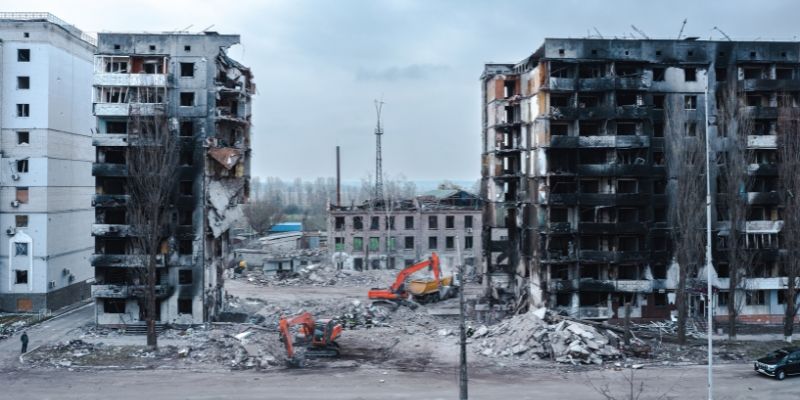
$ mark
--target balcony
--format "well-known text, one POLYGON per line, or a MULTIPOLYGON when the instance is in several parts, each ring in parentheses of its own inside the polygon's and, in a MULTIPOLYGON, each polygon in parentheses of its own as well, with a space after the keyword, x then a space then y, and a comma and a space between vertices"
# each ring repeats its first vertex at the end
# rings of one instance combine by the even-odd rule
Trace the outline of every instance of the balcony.
POLYGON ((106 163, 92 163, 92 176, 109 177, 126 177, 128 174, 128 169, 126 164, 106 163))
POLYGON ((781 231, 785 222, 781 220, 771 221, 773 220, 751 220, 746 222, 745 228, 747 233, 777 233, 781 231))
POLYGON ((128 298, 128 286, 124 285, 91 285, 91 293, 93 298, 112 298, 123 299, 128 298))
POLYGON ((97 194, 93 196, 92 203, 93 207, 125 207, 130 199, 130 195, 101 195, 97 194))
POLYGON ((548 233, 558 233, 567 234, 572 232, 572 226, 570 222, 549 222, 547 225, 548 233))
POLYGON ((128 145, 128 134, 96 134, 92 136, 92 146, 113 147, 120 147, 128 145))
MULTIPOLYGON (((175 287, 165 284, 160 284, 155 286, 155 294, 156 298, 162 299, 171 295, 175 287)), ((144 298, 146 293, 147 285, 132 285, 128 287, 128 291, 131 297, 144 298)))
POLYGON ((577 167, 577 173, 584 176, 650 176, 652 173, 652 168, 647 165, 619 164, 579 164, 577 167))
POLYGON ((748 204, 753 205, 776 205, 780 203, 780 199, 778 193, 774 191, 768 192, 748 192, 747 194, 748 204))
POLYGON ((574 91, 575 89, 576 79, 572 78, 549 77, 547 81, 547 89, 554 91, 574 91))
POLYGON ((578 80, 578 90, 582 92, 618 90, 648 90, 650 87, 650 80, 641 75, 642 76, 628 77, 610 77, 588 78, 582 78, 578 80))
POLYGON ((556 292, 569 292, 576 291, 577 289, 572 280, 568 280, 564 279, 565 280, 549 280, 549 290, 556 292))
POLYGON ((93 103, 93 112, 96 117, 123 117, 133 115, 132 114, 149 116, 163 114, 165 110, 165 103, 93 103))
POLYGON ((609 319, 612 314, 612 310, 608 307, 579 307, 579 312, 577 317, 581 319, 609 319))
POLYGON ((577 204, 577 200, 578 196, 576 193, 541 193, 540 192, 542 203, 550 205, 573 205, 577 204))
POLYGON ((752 176, 778 176, 778 166, 775 164, 758 164, 754 163, 748 165, 748 173, 752 176))
POLYGON ((651 200, 651 195, 644 193, 582 193, 578 195, 578 200, 580 204, 590 206, 616 206, 639 205, 643 206, 649 204, 651 200))
POLYGON ((579 250, 579 259, 582 261, 600 262, 619 263, 644 261, 647 257, 647 253, 640 251, 621 251, 599 250, 579 250))
POLYGON ((144 264, 142 256, 136 255, 110 254, 92 254, 89 259, 90 263, 93 267, 112 267, 131 268, 142 267, 144 264))
POLYGON ((747 140, 747 147, 753 149, 777 149, 777 135, 748 135, 747 140))
POLYGON ((93 76, 93 86, 124 86, 143 87, 166 86, 167 82, 167 74, 134 74, 112 73, 95 73, 93 76))
POLYGON ((800 81, 792 79, 789 80, 785 79, 745 79, 742 81, 743 89, 747 91, 772 92, 777 91, 781 92, 786 91, 795 91, 800 90, 800 81))
POLYGON ((649 136, 625 135, 609 135, 605 136, 578 136, 578 146, 582 148, 646 148, 650 146, 650 140, 649 136))
POLYGON ((647 232, 647 229, 645 224, 641 222, 614 222, 610 223, 596 222, 579 222, 578 229, 579 233, 584 234, 643 234, 647 232))
POLYGON ((115 224, 92 224, 92 236, 99 237, 128 237, 133 236, 132 229, 130 225, 115 224))

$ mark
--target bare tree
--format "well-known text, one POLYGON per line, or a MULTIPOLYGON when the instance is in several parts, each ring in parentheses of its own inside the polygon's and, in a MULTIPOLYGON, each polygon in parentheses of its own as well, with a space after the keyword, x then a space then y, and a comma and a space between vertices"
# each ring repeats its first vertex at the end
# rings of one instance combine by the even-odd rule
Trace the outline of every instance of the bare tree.
POLYGON ((688 314, 687 282, 696 273, 697 268, 704 256, 703 251, 705 224, 705 137, 706 131, 704 125, 696 123, 700 118, 687 118, 687 108, 696 107, 696 101, 682 95, 668 95, 665 107, 666 160, 669 183, 672 193, 669 209, 674 256, 679 266, 676 293, 676 305, 678 313, 678 340, 681 344, 685 343, 688 314))
POLYGON ((136 269, 140 283, 144 281, 144 304, 147 329, 147 345, 154 348, 158 345, 155 325, 157 313, 156 304, 156 287, 158 254, 163 253, 167 243, 169 217, 173 212, 173 200, 176 193, 177 169, 179 162, 180 147, 176 131, 168 128, 166 119, 162 116, 148 117, 133 116, 131 120, 131 134, 128 140, 127 156, 129 201, 127 208, 132 234, 131 242, 134 254, 141 257, 141 267, 136 269))
POLYGON ((258 198, 251 201, 243 207, 244 214, 249 224, 254 230, 260 234, 264 233, 273 225, 282 221, 284 215, 282 202, 265 198, 258 198))
POLYGON ((730 80, 721 89, 717 120, 719 134, 728 138, 728 146, 718 159, 720 185, 718 196, 723 198, 719 203, 718 211, 729 220, 730 227, 725 245, 729 269, 729 290, 727 307, 728 317, 728 339, 735 340, 737 332, 737 319, 744 302, 739 296, 745 289, 746 278, 752 269, 754 258, 757 253, 748 249, 746 245, 746 224, 748 207, 747 190, 751 180, 748 169, 753 160, 752 154, 747 150, 747 136, 753 129, 753 119, 744 107, 743 94, 737 89, 737 80, 730 80))
POLYGON ((797 280, 800 273, 800 172, 800 118, 800 109, 791 106, 792 99, 787 95, 782 95, 778 112, 777 131, 778 165, 779 194, 783 209, 783 217, 784 223, 782 231, 783 239, 783 247, 786 249, 783 262, 787 279, 787 287, 784 298, 785 305, 784 324, 784 336, 787 343, 792 341, 794 320, 797 314, 797 280))

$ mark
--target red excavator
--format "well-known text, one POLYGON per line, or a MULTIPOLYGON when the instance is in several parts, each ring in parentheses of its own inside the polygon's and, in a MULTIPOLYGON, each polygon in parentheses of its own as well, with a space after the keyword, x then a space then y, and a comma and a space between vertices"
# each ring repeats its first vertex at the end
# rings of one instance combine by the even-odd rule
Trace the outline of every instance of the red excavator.
POLYGON ((291 318, 282 317, 279 322, 280 340, 285 344, 288 357, 287 363, 292 367, 303 367, 304 357, 336 357, 340 355, 339 346, 336 342, 342 331, 342 326, 332 319, 322 319, 316 320, 308 311, 291 318), (299 324, 299 331, 297 336, 292 337, 290 328, 299 324), (295 350, 295 346, 303 346, 306 350, 298 355, 295 350))
POLYGON ((373 288, 368 293, 368 298, 373 300, 377 304, 389 304, 395 308, 400 304, 404 304, 415 307, 415 303, 408 300, 413 300, 419 303, 424 303, 434 301, 446 298, 452 283, 452 276, 447 277, 440 279, 441 274, 438 254, 434 251, 430 258, 407 267, 399 272, 393 284, 388 288, 373 288), (415 280, 406 282, 409 277, 414 273, 426 268, 432 269, 434 280, 415 280))

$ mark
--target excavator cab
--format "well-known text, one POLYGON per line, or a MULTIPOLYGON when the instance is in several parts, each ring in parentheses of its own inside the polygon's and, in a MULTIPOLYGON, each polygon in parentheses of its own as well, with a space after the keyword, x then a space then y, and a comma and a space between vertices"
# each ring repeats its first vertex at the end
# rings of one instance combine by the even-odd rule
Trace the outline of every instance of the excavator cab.
POLYGON ((368 293, 368 298, 372 300, 374 305, 387 305, 395 309, 401 304, 414 308, 420 303, 434 302, 445 298, 454 291, 449 290, 452 285, 452 275, 440 279, 441 273, 438 254, 433 252, 430 258, 407 267, 399 272, 393 284, 388 288, 373 288, 368 293), (411 275, 426 268, 433 272, 433 280, 411 280, 407 282, 411 275))
POLYGON ((332 319, 325 319, 315 320, 310 313, 306 312, 291 318, 281 318, 279 325, 280 339, 286 347, 288 359, 287 364, 291 367, 302 367, 306 357, 338 357, 340 353, 339 346, 336 342, 342 331, 342 326, 332 319), (290 328, 299 324, 298 335, 292 336, 290 328), (305 351, 297 352, 295 347, 302 347, 305 351))

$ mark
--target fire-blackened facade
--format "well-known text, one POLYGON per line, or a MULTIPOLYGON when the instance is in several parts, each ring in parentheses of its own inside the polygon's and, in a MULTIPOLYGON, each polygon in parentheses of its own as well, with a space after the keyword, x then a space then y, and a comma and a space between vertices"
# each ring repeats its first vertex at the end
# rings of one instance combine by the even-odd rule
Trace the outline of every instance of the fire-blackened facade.
MULTIPOLYGON (((716 124, 721 93, 726 85, 733 84, 754 127, 746 136, 748 183, 742 183, 742 196, 747 196, 747 220, 742 230, 755 264, 740 290, 743 303, 741 315, 756 319, 780 319, 785 278, 780 265, 782 216, 777 187, 776 129, 779 103, 786 98, 797 108, 800 85, 800 46, 796 43, 668 40, 547 39, 535 53, 517 64, 487 64, 481 77, 483 110, 482 185, 484 230, 483 234, 488 280, 496 302, 521 309, 542 306, 557 309, 577 317, 603 319, 621 317, 620 306, 630 301, 635 318, 667 318, 673 309, 677 265, 673 261, 670 206, 675 204, 674 185, 666 165, 671 115, 666 109, 677 103, 683 135, 689 137, 707 132, 710 144, 713 247, 719 293, 715 293, 715 314, 725 316, 729 286, 725 242, 732 225, 720 211, 722 155, 736 144, 716 124), (705 129, 706 83, 708 87, 709 126, 705 129)), ((700 313, 704 306, 698 291, 690 300, 690 312, 700 313)), ((689 286, 701 283, 702 277, 694 276, 689 286)))
POLYGON ((99 33, 94 77, 94 113, 97 118, 97 131, 93 139, 97 157, 93 166, 96 183, 96 194, 93 201, 97 218, 92 230, 95 241, 95 253, 92 257, 96 280, 93 290, 97 311, 97 323, 107 325, 135 325, 144 322, 144 283, 133 271, 142 267, 142 260, 130 238, 138 233, 131 229, 128 204, 130 197, 126 148, 135 133, 137 120, 160 119, 166 121, 168 133, 178 138, 180 157, 173 201, 169 206, 170 219, 157 260, 157 314, 159 323, 195 324, 213 320, 223 302, 223 271, 233 260, 229 231, 232 225, 242 217, 241 205, 246 202, 249 190, 251 102, 255 89, 250 70, 228 56, 225 51, 240 41, 239 36, 206 32, 199 34, 149 34, 99 33))

